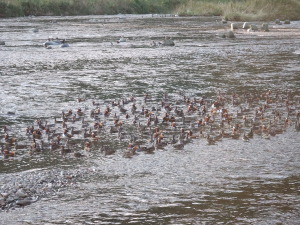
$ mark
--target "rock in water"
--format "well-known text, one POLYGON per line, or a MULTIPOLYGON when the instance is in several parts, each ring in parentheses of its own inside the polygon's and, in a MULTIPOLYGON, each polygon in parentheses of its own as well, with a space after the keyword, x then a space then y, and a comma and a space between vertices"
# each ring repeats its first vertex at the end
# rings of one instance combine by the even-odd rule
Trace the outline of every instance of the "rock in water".
POLYGON ((251 24, 249 29, 246 31, 251 32, 253 32, 258 30, 257 26, 255 24, 251 24))
POLYGON ((262 30, 266 32, 270 31, 269 30, 269 25, 267 23, 263 23, 261 29, 262 30))
POLYGON ((31 204, 37 201, 38 200, 38 196, 36 199, 26 199, 18 200, 16 201, 16 205, 21 206, 26 206, 31 204))
POLYGON ((5 198, 0 198, 0 208, 6 205, 6 203, 4 199, 5 198))
POLYGON ((251 24, 250 27, 250 29, 254 30, 252 31, 257 31, 258 29, 258 28, 255 24, 251 24))
POLYGON ((167 39, 163 41, 162 44, 164 46, 175 46, 175 45, 174 41, 170 39, 167 39))
POLYGON ((28 196, 28 194, 22 189, 20 189, 16 192, 16 196, 20 198, 24 198, 28 196))
POLYGON ((226 24, 227 22, 227 21, 224 17, 221 22, 223 23, 221 24, 226 24))
POLYGON ((228 30, 227 37, 230 38, 235 38, 235 37, 234 33, 230 30, 229 32, 228 30))
POLYGON ((278 19, 276 19, 275 22, 275 24, 280 25, 282 24, 280 20, 278 19))
POLYGON ((69 44, 67 43, 63 43, 63 44, 59 46, 62 48, 69 47, 69 44))

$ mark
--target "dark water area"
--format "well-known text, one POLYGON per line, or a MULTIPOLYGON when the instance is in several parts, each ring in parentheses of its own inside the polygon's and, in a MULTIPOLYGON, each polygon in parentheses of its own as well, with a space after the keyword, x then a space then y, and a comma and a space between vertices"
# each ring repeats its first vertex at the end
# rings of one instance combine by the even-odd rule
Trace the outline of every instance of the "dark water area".
POLYGON ((0 128, 2 151, 6 148, 15 153, 14 158, 0 154, 0 224, 299 224, 300 156, 300 63, 300 21, 280 26, 270 23, 270 33, 264 32, 250 33, 238 30, 234 39, 223 38, 219 35, 229 30, 229 24, 221 24, 218 17, 180 17, 152 15, 117 15, 113 16, 45 17, 0 19, 0 41, 5 41, 5 45, 0 45, 0 128), (71 47, 46 49, 42 44, 49 38, 65 39, 71 47), (61 149, 51 150, 50 144, 57 141, 57 134, 61 137, 60 145, 70 148, 71 153, 62 154, 61 149), (35 137, 38 148, 32 148, 33 134, 25 131, 30 126, 43 131, 41 137, 35 137), (173 39, 175 46, 153 46, 164 41, 165 37, 173 39), (152 134, 163 137, 163 143, 149 142, 152 134), (64 128, 75 131, 71 137, 63 137, 64 128), (174 125, 171 120, 163 122, 165 114, 175 117, 174 125), (129 142, 140 148, 135 152, 128 148, 129 142), (110 116, 103 115, 108 105, 111 109, 110 116), (157 125, 152 119, 148 127, 149 118, 154 119, 156 114, 159 121, 157 125), (116 43, 122 36, 127 42, 116 43), (96 133, 95 139, 89 132, 89 128, 96 133), (136 113, 132 112, 133 103, 137 106, 136 113), (47 135, 42 127, 51 129, 47 135), (174 108, 184 111, 184 117, 174 108), (187 131, 193 131, 193 135, 188 136, 187 131), (161 131, 154 133, 156 126, 161 131), (184 143, 178 146, 177 140, 184 143), (71 109, 73 114, 66 115, 71 109), (63 118, 67 127, 63 127, 63 118))

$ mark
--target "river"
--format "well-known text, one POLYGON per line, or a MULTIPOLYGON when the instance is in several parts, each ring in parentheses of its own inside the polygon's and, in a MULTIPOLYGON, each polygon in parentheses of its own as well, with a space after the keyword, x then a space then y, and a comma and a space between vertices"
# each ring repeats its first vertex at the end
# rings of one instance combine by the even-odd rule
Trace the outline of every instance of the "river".
POLYGON ((300 184, 300 139, 297 127, 300 109, 300 38, 300 21, 280 25, 270 22, 270 32, 249 32, 239 29, 235 32, 236 39, 222 38, 222 34, 229 30, 229 24, 222 24, 219 17, 183 17, 168 15, 116 15, 112 16, 41 17, 9 18, 0 20, 0 41, 5 41, 5 45, 0 45, 0 105, 1 146, 7 147, 6 142, 15 140, 3 138, 6 133, 18 140, 19 148, 13 142, 8 148, 16 153, 14 157, 0 156, 0 224, 219 224, 298 224, 300 220, 299 188, 300 184), (155 125, 146 126, 148 119, 155 115, 159 117, 160 136, 169 143, 172 135, 177 136, 185 132, 180 129, 193 130, 196 137, 185 138, 183 147, 177 150, 173 144, 159 145, 149 155, 140 150, 133 154, 132 149, 128 150, 128 144, 137 138, 141 145, 147 145, 155 125), (61 116, 71 110, 72 114, 68 116, 67 127, 79 131, 71 137, 64 138, 59 144, 69 142, 71 153, 61 154, 59 150, 50 150, 50 143, 63 133, 61 116), (38 122, 51 128, 52 134, 36 138, 39 145, 44 145, 40 151, 32 151, 32 134, 25 131, 32 126, 38 130, 38 122), (63 48, 57 46, 47 49, 42 44, 49 38, 65 39, 71 47, 63 48), (176 129, 171 122, 161 123, 164 113, 176 116, 176 129), (99 130, 95 139, 83 135, 83 129, 99 130), (253 136, 243 142, 242 135, 249 132, 252 125, 257 129, 253 136), (175 46, 160 46, 165 38, 174 40, 175 46), (223 129, 229 132, 229 137, 218 139, 218 132, 223 129), (27 206, 20 206, 20 197, 32 201, 27 206), (184 111, 185 117, 175 115, 175 106, 184 111), (137 106, 137 122, 132 112, 132 104, 137 106), (108 105, 111 111, 109 116, 103 115, 108 105), (97 109, 101 109, 99 116, 91 116, 97 109), (84 150, 86 141, 90 144, 89 151, 84 150), (142 106, 152 112, 147 114, 143 112, 142 106), (207 120, 205 124, 199 125, 199 119, 207 120), (222 113, 222 108, 229 112, 229 116, 222 113), (116 43, 123 37, 127 42, 116 43), (229 123, 220 125, 222 118, 229 123), (76 111, 78 117, 70 121, 76 111), (222 106, 215 108, 217 100, 222 106), (210 144, 208 134, 214 138, 210 144), (74 152, 83 157, 75 157, 74 152))

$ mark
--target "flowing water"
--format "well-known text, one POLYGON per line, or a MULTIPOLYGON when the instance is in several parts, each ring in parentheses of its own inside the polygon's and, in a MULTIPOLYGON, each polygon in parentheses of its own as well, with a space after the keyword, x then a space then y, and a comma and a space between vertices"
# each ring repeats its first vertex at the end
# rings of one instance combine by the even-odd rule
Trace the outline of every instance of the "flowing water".
MULTIPOLYGON (((299 36, 300 22, 294 21, 288 25, 270 24, 270 32, 248 33, 238 29, 235 39, 223 38, 219 35, 228 30, 228 24, 222 25, 218 17, 180 17, 152 15, 118 15, 110 16, 52 17, 37 17, 0 19, 0 39, 6 42, 0 46, 0 126, 7 125, 9 136, 18 138, 18 143, 30 146, 31 140, 26 134, 25 128, 35 125, 38 119, 47 120, 52 127, 59 127, 54 122, 54 118, 60 118, 63 111, 82 109, 86 115, 94 108, 92 101, 98 102, 102 113, 109 104, 113 111, 112 115, 106 118, 101 114, 98 119, 104 122, 106 127, 101 132, 100 142, 96 140, 89 152, 83 151, 86 140, 79 135, 72 137, 74 148, 85 156, 77 159, 73 154, 62 155, 46 147, 41 153, 29 153, 30 147, 26 147, 15 150, 15 157, 0 156, 0 194, 8 193, 12 196, 20 189, 25 190, 29 196, 39 200, 25 207, 17 207, 12 198, 10 204, 1 196, 0 224, 298 224, 300 220, 300 207, 299 196, 300 142, 299 133, 294 127, 300 107, 300 66, 299 61, 300 41, 299 36), (263 96, 267 92, 273 100, 265 116, 268 121, 272 120, 276 111, 289 120, 275 135, 265 138, 260 134, 245 142, 240 139, 224 138, 212 145, 206 145, 205 138, 196 138, 184 145, 183 149, 177 150, 170 145, 157 149, 151 154, 138 153, 129 158, 123 156, 132 135, 136 132, 132 114, 128 120, 111 102, 134 97, 137 108, 141 112, 141 106, 160 108, 162 99, 185 110, 184 97, 202 99, 211 104, 218 94, 228 100, 226 107, 234 114, 239 107, 229 103, 234 96, 242 102, 238 103, 246 108, 245 96, 263 96), (112 116, 116 112, 124 124, 124 139, 119 139, 116 134, 106 131, 113 122, 112 116), (65 38, 71 47, 46 49, 42 44, 49 38, 65 38), (166 38, 171 36, 176 46, 152 46, 153 41, 157 43, 166 38), (100 150, 100 144, 116 150, 114 154, 105 155, 100 150), (127 38, 125 43, 116 43, 122 37, 127 38), (145 94, 150 97, 145 100, 145 94)), ((253 114, 265 100, 254 100, 249 110, 253 114)), ((83 129, 80 120, 69 124, 77 129, 83 129)), ((93 126, 94 119, 86 116, 88 126, 93 126)), ((4 147, 4 131, 1 131, 1 142, 4 147)), ((161 124, 161 130, 173 131, 161 124)), ((195 122, 202 115, 194 113, 195 122)), ((183 120, 178 119, 177 123, 184 127, 183 120)), ((147 123, 142 115, 139 123, 147 123)), ((130 102, 124 106, 129 112, 130 102)), ((165 112, 163 108, 152 114, 165 112)))

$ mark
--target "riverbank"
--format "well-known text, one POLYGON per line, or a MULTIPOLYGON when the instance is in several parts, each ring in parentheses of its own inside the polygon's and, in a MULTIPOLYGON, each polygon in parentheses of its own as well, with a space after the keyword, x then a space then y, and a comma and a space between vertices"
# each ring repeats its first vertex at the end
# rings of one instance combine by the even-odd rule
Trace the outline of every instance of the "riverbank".
POLYGON ((182 4, 176 9, 179 15, 209 15, 207 16, 217 15, 222 16, 226 19, 236 21, 267 21, 274 20, 278 18, 282 20, 300 20, 300 15, 299 13, 300 9, 300 2, 295 0, 288 0, 284 1, 280 0, 253 0, 231 1, 233 0, 225 1, 226 0, 220 1, 215 0, 209 1, 197 1, 193 0, 195 1, 190 1, 185 4, 182 4))
POLYGON ((262 21, 278 19, 285 20, 300 20, 300 2, 296 0, 288 0, 284 1, 278 0, 244 0, 240 1, 228 0, 213 0, 209 1, 205 0, 198 1, 194 0, 175 0, 177 1, 157 0, 150 1, 142 0, 92 0, 88 1, 72 0, 52 0, 54 1, 44 0, 40 1, 34 0, 0 0, 0 17, 16 17, 33 15, 36 16, 52 16, 85 15, 99 15, 128 14, 147 14, 151 13, 162 14, 166 13, 171 14, 177 14, 183 16, 221 16, 228 20, 243 21, 262 21))

